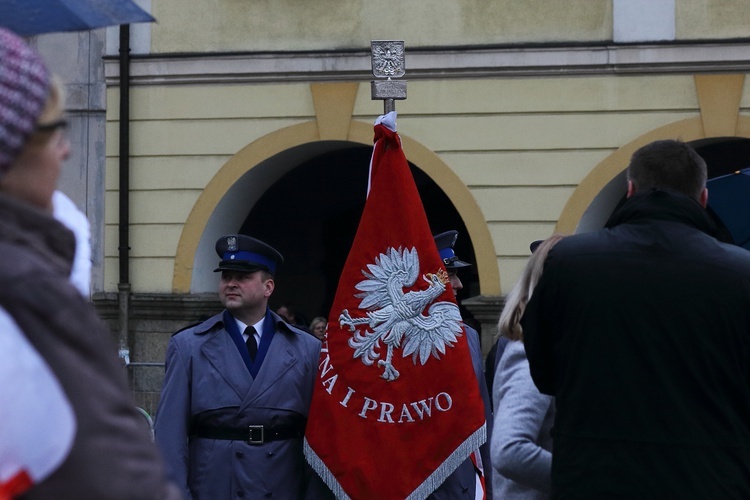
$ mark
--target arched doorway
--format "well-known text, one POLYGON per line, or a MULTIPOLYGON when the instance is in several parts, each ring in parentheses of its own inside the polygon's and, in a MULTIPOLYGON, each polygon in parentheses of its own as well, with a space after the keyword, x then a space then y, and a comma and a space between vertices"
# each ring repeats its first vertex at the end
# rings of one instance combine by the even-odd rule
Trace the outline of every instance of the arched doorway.
MULTIPOLYGON (((270 304, 274 310, 282 303, 292 303, 297 313, 307 321, 318 315, 327 316, 335 295, 339 277, 355 235, 361 214, 364 207, 371 147, 350 143, 308 159, 291 169, 266 190, 249 209, 248 214, 238 231, 257 237, 273 245, 285 256, 285 262, 276 279, 277 287, 270 304)), ((461 233, 455 250, 461 258, 475 264, 474 250, 464 223, 455 207, 446 195, 428 175, 414 165, 410 165, 433 234, 454 228, 461 233)), ((464 288, 458 299, 479 294, 479 282, 476 265, 461 272, 464 288)), ((464 310, 464 317, 477 326, 469 312, 464 310)))

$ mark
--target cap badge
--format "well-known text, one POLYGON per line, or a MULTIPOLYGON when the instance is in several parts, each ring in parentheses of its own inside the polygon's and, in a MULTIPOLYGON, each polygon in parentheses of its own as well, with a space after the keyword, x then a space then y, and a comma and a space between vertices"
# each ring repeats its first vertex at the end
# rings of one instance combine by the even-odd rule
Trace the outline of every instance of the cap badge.
POLYGON ((230 252, 235 252, 238 250, 237 245, 237 238, 234 236, 230 236, 228 237, 227 238, 227 246, 229 247, 226 249, 230 252))

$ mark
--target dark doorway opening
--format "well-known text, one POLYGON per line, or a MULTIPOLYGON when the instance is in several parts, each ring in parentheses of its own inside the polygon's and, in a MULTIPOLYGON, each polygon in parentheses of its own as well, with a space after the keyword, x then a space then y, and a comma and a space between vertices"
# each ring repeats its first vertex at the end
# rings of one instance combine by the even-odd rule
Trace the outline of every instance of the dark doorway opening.
MULTIPOLYGON (((266 191, 253 207, 239 232, 262 239, 276 248, 284 255, 285 261, 276 278, 277 286, 269 305, 274 310, 281 304, 291 303, 306 324, 315 316, 328 316, 340 275, 356 232, 365 201, 371 147, 355 145, 316 156, 294 168, 266 191)), ((433 234, 452 229, 460 231, 455 249, 458 256, 474 265, 462 271, 460 275, 464 288, 459 295, 459 300, 479 294, 479 284, 474 251, 465 226, 456 209, 442 190, 421 169, 409 164, 433 234)), ((472 327, 480 326, 465 308, 461 308, 462 316, 472 327)))
POLYGON ((690 143, 699 155, 706 161, 709 179, 729 174, 733 172, 750 166, 750 139, 733 137, 723 137, 719 138, 713 138, 694 141, 690 143))

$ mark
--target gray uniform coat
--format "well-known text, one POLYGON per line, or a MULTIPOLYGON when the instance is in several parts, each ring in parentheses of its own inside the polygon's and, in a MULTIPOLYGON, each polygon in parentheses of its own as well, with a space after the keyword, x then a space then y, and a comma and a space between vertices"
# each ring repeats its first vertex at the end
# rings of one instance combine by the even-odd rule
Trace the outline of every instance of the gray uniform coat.
MULTIPOLYGON (((467 325, 464 325, 471 354, 472 362, 479 386, 481 395, 484 403, 487 434, 487 441, 480 449, 485 477, 485 486, 487 498, 492 498, 490 445, 492 425, 492 408, 484 374, 480 340, 478 332, 467 325)), ((430 500, 451 499, 476 499, 476 474, 474 466, 469 457, 444 481, 445 482, 428 497, 430 500)))
POLYGON ((267 442, 261 445, 252 445, 245 442, 191 437, 191 427, 197 423, 222 427, 245 428, 250 425, 286 425, 307 417, 315 378, 321 343, 310 334, 289 326, 272 312, 276 330, 256 379, 252 378, 237 348, 224 326, 221 313, 194 327, 178 332, 170 340, 166 357, 166 373, 155 424, 156 439, 175 479, 192 498, 294 498, 303 497, 308 470, 304 461, 301 437, 267 442))

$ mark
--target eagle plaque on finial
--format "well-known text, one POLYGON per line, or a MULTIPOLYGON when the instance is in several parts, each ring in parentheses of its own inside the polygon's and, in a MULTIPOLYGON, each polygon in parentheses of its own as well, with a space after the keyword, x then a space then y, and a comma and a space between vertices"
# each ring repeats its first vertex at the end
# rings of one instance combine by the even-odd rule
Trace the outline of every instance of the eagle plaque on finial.
POLYGON ((405 64, 404 41, 397 41, 381 40, 379 41, 371 41, 371 55, 372 73, 377 78, 383 79, 371 81, 371 100, 379 99, 384 100, 385 113, 395 110, 394 100, 406 100, 406 80, 392 80, 405 76, 405 64))

